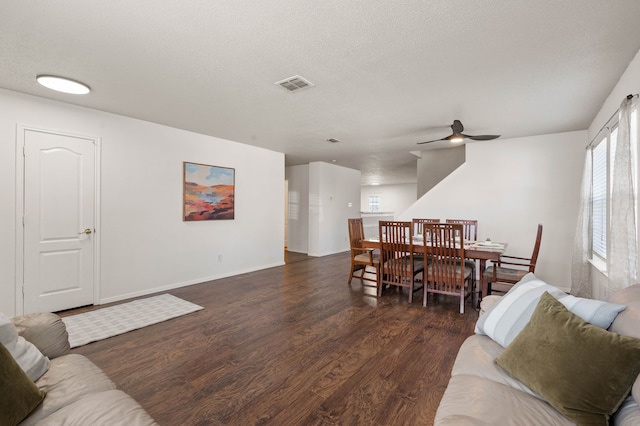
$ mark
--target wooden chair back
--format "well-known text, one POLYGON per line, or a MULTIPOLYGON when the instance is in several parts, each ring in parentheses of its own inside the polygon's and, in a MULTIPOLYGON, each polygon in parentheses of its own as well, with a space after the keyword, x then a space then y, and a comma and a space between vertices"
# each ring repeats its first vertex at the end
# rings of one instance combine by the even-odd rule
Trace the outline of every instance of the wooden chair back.
POLYGON ((496 289, 495 283, 499 284, 498 291, 507 291, 515 284, 520 281, 527 272, 535 272, 538 257, 541 244, 543 225, 539 223, 536 238, 531 258, 526 258, 507 255, 501 255, 499 260, 495 264, 484 271, 482 276, 483 282, 482 288, 486 290, 486 294, 491 294, 492 290, 496 289))
POLYGON ((366 249, 362 247, 361 241, 365 238, 363 222, 362 218, 353 218, 348 220, 348 225, 351 254, 351 262, 350 273, 348 281, 349 286, 354 277, 363 281, 372 282, 376 283, 378 297, 382 291, 378 281, 379 275, 379 259, 372 249, 366 249), (375 278, 371 278, 367 273, 367 267, 373 267, 375 270, 375 278), (355 275, 357 271, 361 271, 359 275, 355 275))
POLYGON ((418 218, 417 218, 412 219, 412 220, 414 235, 419 234, 423 234, 424 230, 424 224, 429 223, 437 224, 441 223, 440 219, 418 218))
POLYGON ((529 271, 530 272, 535 272, 535 269, 537 261, 540 248, 543 228, 543 224, 538 224, 537 234, 532 255, 530 260, 529 271))
POLYGON ((414 262, 413 233, 412 222, 396 221, 379 221, 380 251, 380 284, 384 284, 409 288, 409 304, 412 300, 414 287, 414 276, 422 270, 422 261, 414 262))
POLYGON ((477 236, 478 220, 451 219, 447 219, 445 223, 452 224, 461 224, 463 227, 463 231, 461 234, 465 240, 477 241, 477 236))
MULTIPOLYGON (((361 249, 361 242, 364 238, 364 229, 363 222, 362 218, 349 218, 348 221, 348 225, 350 244, 351 249, 357 249, 361 249)), ((358 254, 362 252, 361 250, 358 250, 358 254)))
POLYGON ((425 224, 425 240, 424 238, 425 251, 429 249, 430 257, 430 261, 425 267, 425 278, 438 292, 450 294, 460 294, 455 289, 464 284, 464 244, 460 244, 460 239, 456 240, 456 231, 461 236, 463 226, 460 224, 425 224))
POLYGON ((413 233, 411 223, 399 221, 379 221, 379 228, 381 247, 381 262, 384 268, 392 274, 398 274, 401 276, 406 276, 406 272, 398 268, 400 262, 389 262, 392 260, 407 257, 413 257, 412 242, 413 233))
POLYGON ((429 249, 430 256, 429 261, 425 266, 424 281, 423 305, 426 306, 428 293, 433 293, 460 296, 460 313, 464 313, 464 302, 467 291, 466 283, 471 284, 471 271, 465 267, 464 255, 465 257, 464 241, 455 237, 463 234, 463 224, 424 224, 424 248, 426 253, 429 249))

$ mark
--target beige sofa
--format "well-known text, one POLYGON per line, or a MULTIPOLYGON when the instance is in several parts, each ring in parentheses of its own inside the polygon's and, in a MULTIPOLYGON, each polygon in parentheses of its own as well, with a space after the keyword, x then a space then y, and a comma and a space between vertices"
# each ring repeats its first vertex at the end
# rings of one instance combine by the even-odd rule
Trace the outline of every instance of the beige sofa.
MULTIPOLYGON (((451 377, 436 414, 435 425, 574 425, 571 421, 517 380, 513 378, 496 364, 495 360, 505 349, 487 336, 476 334, 468 338, 461 347, 453 367, 451 377)), ((618 315, 608 330, 619 334, 640 338, 640 284, 619 291, 611 296, 608 301, 612 303, 627 305, 626 309, 618 315)), ((640 425, 640 377, 634 384, 631 394, 610 420, 610 424, 627 426, 640 425)), ((497 296, 489 296, 483 300, 482 311, 488 309, 489 305, 496 302, 497 296)))
POLYGON ((50 361, 49 370, 34 383, 47 393, 45 398, 29 416, 22 421, 19 425, 73 425, 84 426, 117 425, 144 426, 157 424, 135 400, 121 390, 117 390, 115 384, 95 365, 87 358, 78 354, 70 354, 68 336, 65 325, 57 315, 46 313, 15 317, 11 319, 16 326, 19 335, 35 345, 50 361))

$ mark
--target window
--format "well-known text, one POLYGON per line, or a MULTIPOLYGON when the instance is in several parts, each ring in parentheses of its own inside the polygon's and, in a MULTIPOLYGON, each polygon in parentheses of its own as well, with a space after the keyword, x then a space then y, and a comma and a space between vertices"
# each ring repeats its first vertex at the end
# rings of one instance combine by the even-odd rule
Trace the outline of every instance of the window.
POLYGON ((380 196, 378 195, 370 195, 369 198, 369 211, 372 212, 379 212, 380 210, 380 196))
MULTIPOLYGON (((618 136, 618 117, 616 116, 607 124, 609 131, 596 142, 592 148, 592 163, 593 167, 592 178, 592 189, 591 210, 592 220, 591 224, 592 240, 592 250, 593 258, 606 262, 608 255, 608 240, 611 218, 611 202, 613 167, 616 149, 616 144, 618 136)), ((631 143, 634 173, 637 169, 638 119, 637 110, 632 112, 631 121, 631 143)), ((636 211, 638 210, 637 201, 637 184, 635 188, 636 204, 636 211)))
POLYGON ((606 227, 607 213, 606 214, 607 199, 606 173, 607 167, 607 142, 603 139, 592 151, 593 172, 592 179, 592 249, 593 253, 603 259, 606 259, 606 227))

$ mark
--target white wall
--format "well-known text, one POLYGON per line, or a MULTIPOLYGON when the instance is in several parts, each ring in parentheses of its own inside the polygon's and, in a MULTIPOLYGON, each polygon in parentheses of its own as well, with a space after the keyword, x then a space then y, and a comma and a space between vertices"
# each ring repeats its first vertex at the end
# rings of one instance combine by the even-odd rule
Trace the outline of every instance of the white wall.
MULTIPOLYGON (((629 65, 609 95, 589 127, 588 132, 588 142, 592 141, 597 135, 600 129, 606 124, 609 119, 618 109, 623 100, 627 95, 640 93, 640 50, 629 65)), ((592 284, 593 288, 592 297, 599 299, 603 299, 607 297, 607 293, 605 289, 608 279, 606 274, 592 266, 592 284)), ((638 222, 640 224, 640 216, 638 222)))
POLYGON ((408 184, 382 185, 365 185, 361 187, 361 207, 363 212, 369 212, 369 195, 379 195, 381 203, 380 208, 380 212, 391 212, 397 215, 403 212, 417 201, 417 183, 410 183, 408 184))
POLYGON ((288 250, 293 252, 304 253, 308 253, 309 247, 309 164, 305 165, 291 166, 286 167, 285 175, 288 182, 288 250))
POLYGON ((507 254, 517 256, 530 257, 533 247, 538 223, 543 223, 544 229, 536 275, 566 290, 570 288, 570 272, 574 233, 579 201, 580 185, 587 131, 575 132, 514 139, 467 143, 466 162, 421 198, 398 218, 409 221, 413 217, 472 219, 479 220, 478 238, 509 243, 507 254))
POLYGON ((417 196, 420 197, 426 193, 452 172, 465 162, 466 152, 465 145, 457 145, 449 148, 425 150, 421 154, 417 161, 417 196))
POLYGON ((312 256, 322 256, 349 250, 348 229, 347 218, 359 217, 360 209, 361 171, 322 162, 311 162, 309 166, 309 249, 308 254, 312 256))
POLYGON ((589 127, 588 132, 588 138, 590 142, 597 135, 598 131, 606 124, 608 120, 618 109, 623 100, 627 95, 640 93, 640 50, 638 52, 618 81, 614 88, 605 101, 589 127))
POLYGON ((102 139, 101 192, 100 303, 107 302, 283 264, 284 228, 284 154, 138 120, 8 91, 0 90, 0 292, 0 311, 10 315, 20 313, 21 307, 15 307, 16 178, 16 125, 20 124, 98 137, 102 139), (182 222, 182 161, 195 162, 235 168, 236 177, 235 220, 196 222, 182 222))
POLYGON ((347 218, 360 217, 360 185, 361 175, 360 171, 322 162, 313 162, 307 165, 287 166, 285 172, 289 187, 289 207, 288 250, 308 254, 312 256, 323 256, 349 250, 347 218))

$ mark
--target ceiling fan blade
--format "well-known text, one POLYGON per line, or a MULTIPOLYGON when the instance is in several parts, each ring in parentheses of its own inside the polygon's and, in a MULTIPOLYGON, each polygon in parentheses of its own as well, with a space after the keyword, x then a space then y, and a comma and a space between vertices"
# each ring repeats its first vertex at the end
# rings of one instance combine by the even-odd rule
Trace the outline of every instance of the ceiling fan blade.
POLYGON ((463 132, 464 128, 462 124, 459 120, 454 120, 454 121, 451 127, 453 131, 454 134, 460 134, 463 132))
POLYGON ((464 129, 464 127, 461 122, 461 121, 456 119, 451 126, 453 133, 446 137, 439 139, 422 142, 418 142, 418 144, 424 144, 441 141, 449 141, 460 142, 462 138, 467 138, 472 140, 481 141, 485 141, 495 139, 500 137, 502 135, 470 135, 462 133, 464 129))
POLYGON ((446 137, 444 138, 433 140, 421 142, 416 143, 418 144, 425 144, 434 142, 443 141, 449 140, 449 137, 446 137))
POLYGON ((471 135, 464 135, 464 134, 461 136, 474 140, 481 141, 492 140, 500 137, 502 135, 479 135, 475 136, 471 135))

